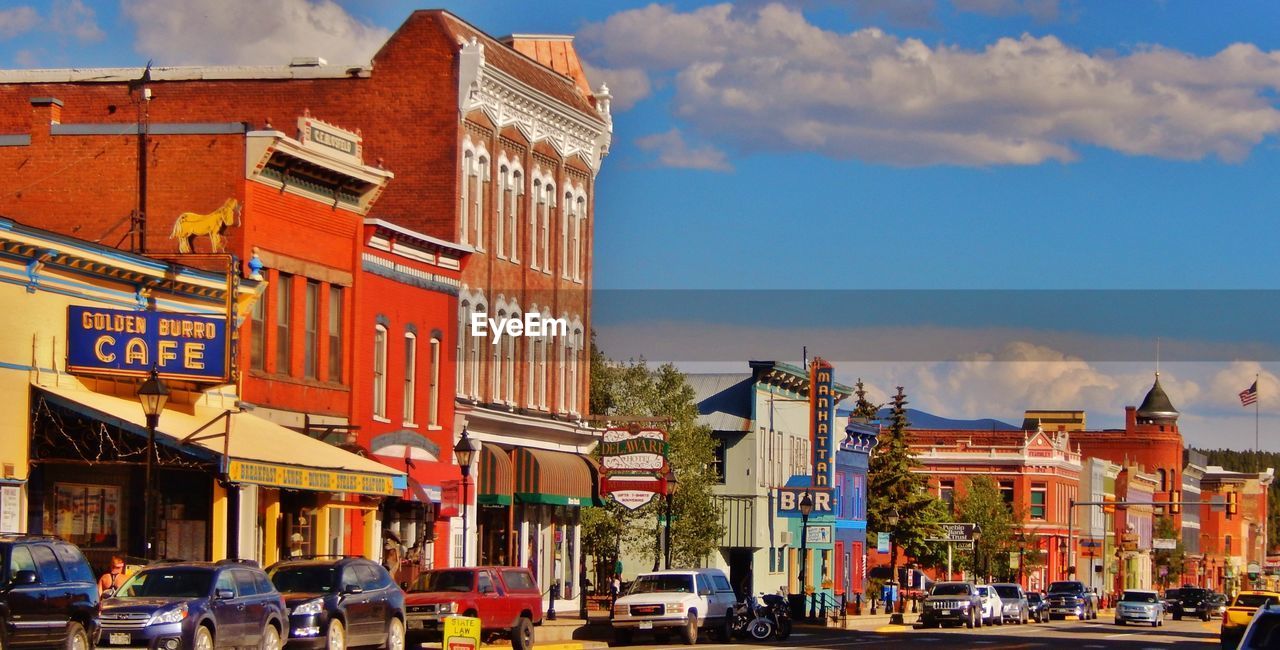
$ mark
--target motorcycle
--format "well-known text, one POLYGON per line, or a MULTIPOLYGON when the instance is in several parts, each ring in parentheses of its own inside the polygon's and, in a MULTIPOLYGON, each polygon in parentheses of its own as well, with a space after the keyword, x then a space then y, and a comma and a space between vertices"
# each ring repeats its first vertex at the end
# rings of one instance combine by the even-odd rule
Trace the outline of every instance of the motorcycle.
POLYGON ((787 639, 790 635, 792 627, 792 621, 790 605, 785 597, 777 594, 764 594, 761 599, 770 612, 775 626, 776 639, 780 641, 787 639))
POLYGON ((744 601, 735 605, 734 618, 731 628, 731 634, 740 639, 748 639, 756 641, 764 641, 772 638, 777 630, 771 609, 765 606, 754 596, 748 595, 744 601))

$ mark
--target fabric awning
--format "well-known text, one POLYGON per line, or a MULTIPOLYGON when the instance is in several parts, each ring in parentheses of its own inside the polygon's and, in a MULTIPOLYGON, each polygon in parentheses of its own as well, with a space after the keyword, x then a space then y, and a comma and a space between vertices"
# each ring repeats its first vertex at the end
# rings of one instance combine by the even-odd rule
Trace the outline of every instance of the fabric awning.
POLYGON ((585 457, 575 454, 546 450, 520 447, 513 452, 513 463, 515 467, 515 485, 514 494, 522 503, 537 503, 559 505, 594 506, 594 481, 592 471, 585 457))
POLYGON ((478 465, 477 488, 477 503, 481 505, 508 505, 512 504, 513 486, 513 473, 511 460, 506 451, 495 445, 488 443, 482 443, 478 465))
MULTIPOLYGON (((176 449, 196 451, 220 458, 222 470, 231 482, 304 490, 389 496, 406 487, 405 473, 245 412, 186 405, 176 405, 161 412, 157 429, 156 442, 176 449)), ((146 436, 145 417, 137 401, 119 396, 65 387, 37 387, 47 398, 61 406, 136 434, 146 436)))

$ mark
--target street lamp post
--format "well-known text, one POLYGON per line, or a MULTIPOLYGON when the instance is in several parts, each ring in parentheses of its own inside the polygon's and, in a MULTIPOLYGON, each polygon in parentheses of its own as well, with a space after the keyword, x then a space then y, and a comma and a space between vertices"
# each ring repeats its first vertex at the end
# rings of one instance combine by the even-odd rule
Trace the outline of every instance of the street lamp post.
POLYGON ((455 461, 459 466, 462 478, 462 531, 461 566, 467 566, 467 515, 469 499, 468 482, 472 460, 475 452, 466 426, 464 426, 459 439, 453 450, 455 461))
POLYGON ((980 524, 975 524, 974 529, 973 536, 974 568, 974 581, 977 582, 977 578, 980 572, 981 559, 980 550, 980 543, 982 535, 982 530, 980 524))
POLYGON ((899 521, 899 514, 897 509, 893 508, 886 517, 886 522, 891 530, 891 565, 890 584, 898 586, 896 603, 891 604, 893 611, 890 622, 892 624, 902 624, 903 619, 902 596, 902 590, 898 580, 896 561, 897 561, 897 533, 896 528, 899 521))
POLYGON ((665 476, 666 482, 666 508, 665 547, 665 568, 670 570, 672 563, 671 527, 672 523, 673 499, 673 493, 677 484, 677 478, 673 469, 669 469, 665 476))
POLYGON ((802 527, 800 557, 799 588, 801 596, 801 615, 806 611, 805 602, 807 598, 807 533, 808 519, 813 510, 814 503, 807 489, 797 505, 802 517, 802 527))
POLYGON ((1064 537, 1059 537, 1058 541, 1060 569, 1062 575, 1061 579, 1066 580, 1070 579, 1069 571, 1070 567, 1070 561, 1068 555, 1068 540, 1064 537))
POLYGON ((167 402, 170 393, 166 385, 158 376, 157 371, 153 368, 148 378, 140 385, 136 394, 144 412, 148 434, 145 467, 143 529, 145 554, 148 559, 154 559, 153 528, 154 493, 153 484, 155 449, 155 438, 159 416, 167 402))

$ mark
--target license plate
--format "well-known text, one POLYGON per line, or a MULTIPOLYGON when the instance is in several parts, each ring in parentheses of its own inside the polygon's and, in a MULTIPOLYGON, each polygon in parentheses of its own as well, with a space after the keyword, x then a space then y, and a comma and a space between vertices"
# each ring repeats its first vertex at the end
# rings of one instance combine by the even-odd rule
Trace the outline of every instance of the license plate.
POLYGON ((951 613, 950 610, 941 610, 940 613, 940 615, 948 615, 951 613))
POLYGON ((128 645, 131 641, 131 635, 128 633, 109 633, 109 643, 112 645, 128 645))
POLYGON ((639 629, 646 630, 653 628, 653 623, 650 621, 639 622, 639 629))
POLYGON ((428 620, 423 620, 419 623, 423 629, 430 629, 434 628, 434 621, 428 620))

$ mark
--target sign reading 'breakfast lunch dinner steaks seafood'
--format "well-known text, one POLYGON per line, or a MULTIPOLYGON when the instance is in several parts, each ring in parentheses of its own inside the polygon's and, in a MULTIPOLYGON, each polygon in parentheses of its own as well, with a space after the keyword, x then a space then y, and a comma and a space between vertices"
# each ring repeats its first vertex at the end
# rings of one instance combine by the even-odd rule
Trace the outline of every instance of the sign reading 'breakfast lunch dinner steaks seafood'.
POLYGON ((658 429, 632 427, 628 428, 611 428, 605 431, 600 449, 603 474, 601 481, 601 493, 627 508, 634 510, 650 502, 655 496, 667 493, 666 478, 668 444, 666 431, 658 429))

